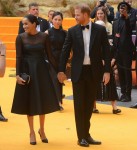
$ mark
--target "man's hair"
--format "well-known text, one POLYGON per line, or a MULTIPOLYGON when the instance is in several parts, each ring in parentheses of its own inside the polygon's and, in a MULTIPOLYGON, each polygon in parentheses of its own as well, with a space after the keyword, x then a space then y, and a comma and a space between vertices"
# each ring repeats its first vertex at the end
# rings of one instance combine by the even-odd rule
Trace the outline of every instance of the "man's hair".
POLYGON ((38 3, 34 2, 33 2, 29 4, 29 9, 33 6, 38 7, 39 6, 38 3))
POLYGON ((81 11, 81 13, 87 13, 89 17, 91 12, 91 11, 90 7, 86 4, 82 3, 83 4, 77 4, 79 5, 75 6, 75 9, 80 9, 81 11))

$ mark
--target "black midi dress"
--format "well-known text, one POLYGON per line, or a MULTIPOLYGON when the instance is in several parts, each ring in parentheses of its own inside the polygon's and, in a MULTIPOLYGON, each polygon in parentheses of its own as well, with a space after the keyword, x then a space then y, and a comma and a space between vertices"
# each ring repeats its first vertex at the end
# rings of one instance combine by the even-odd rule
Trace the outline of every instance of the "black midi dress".
MULTIPOLYGON (((67 31, 63 30, 62 28, 58 29, 56 29, 53 27, 49 29, 48 28, 48 33, 51 46, 51 51, 52 55, 54 58, 56 62, 57 68, 58 68, 60 60, 60 58, 64 42, 66 37, 67 31)), ((60 89, 60 91, 59 91, 62 96, 63 94, 63 84, 59 83, 58 82, 60 89)), ((60 103, 62 103, 62 97, 60 100, 60 103)), ((55 71, 58 72, 58 69, 55 71)))
POLYGON ((34 35, 30 35, 27 33, 23 33, 17 36, 16 43, 16 74, 19 75, 22 73, 26 73, 30 75, 30 81, 28 85, 21 85, 17 83, 16 84, 13 102, 11 111, 12 113, 28 115, 39 115, 46 114, 59 110, 58 98, 57 95, 55 87, 52 80, 52 76, 50 73, 50 66, 54 66, 53 67, 52 69, 56 67, 56 65, 54 59, 50 53, 50 48, 48 35, 45 34, 45 33, 39 32, 38 33, 34 35))
MULTIPOLYGON (((110 74, 110 80, 108 84, 106 85, 103 84, 101 80, 100 84, 98 86, 97 95, 96 99, 98 100, 96 101, 113 101, 118 100, 118 96, 117 91, 115 78, 114 71, 114 67, 115 66, 111 67, 110 74)), ((115 50, 113 46, 110 46, 111 55, 111 59, 115 58, 114 57, 115 50)))

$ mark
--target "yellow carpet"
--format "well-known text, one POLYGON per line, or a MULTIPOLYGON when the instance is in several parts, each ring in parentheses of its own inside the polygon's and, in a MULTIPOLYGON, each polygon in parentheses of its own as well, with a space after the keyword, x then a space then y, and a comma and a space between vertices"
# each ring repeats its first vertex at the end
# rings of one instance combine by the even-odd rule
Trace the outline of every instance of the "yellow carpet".
MULTIPOLYGON (((0 79, 0 104, 2 108, 4 115, 10 120, 6 123, 0 121, 0 150, 34 150, 32 149, 39 150, 75 150, 86 149, 77 145, 77 138, 75 128, 75 124, 73 112, 73 101, 69 100, 65 100, 63 105, 65 109, 63 113, 57 112, 53 113, 46 116, 45 129, 49 142, 49 144, 42 143, 37 132, 39 128, 39 119, 37 115, 35 118, 35 128, 37 141, 37 145, 33 146, 29 144, 29 130, 27 122, 26 116, 16 115, 10 113, 14 91, 15 83, 15 78, 7 76, 10 74, 14 74, 16 69, 7 68, 6 72, 5 77, 0 79)), ((102 141, 102 145, 98 146, 92 145, 87 149, 96 150, 137 150, 137 110, 121 107, 122 111, 121 115, 116 115, 112 114, 112 109, 110 105, 97 104, 100 112, 99 114, 93 114, 91 121, 92 122, 91 129, 91 134, 94 138, 102 141)), ((64 88, 64 92, 67 96, 72 95, 71 84, 70 82, 66 81, 66 85, 64 88)))

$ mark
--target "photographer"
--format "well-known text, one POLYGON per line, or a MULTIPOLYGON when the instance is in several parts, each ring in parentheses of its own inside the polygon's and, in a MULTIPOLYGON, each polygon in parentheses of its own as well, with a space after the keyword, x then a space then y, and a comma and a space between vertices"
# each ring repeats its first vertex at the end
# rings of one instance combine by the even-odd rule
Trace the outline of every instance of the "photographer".
MULTIPOLYGON (((122 1, 128 3, 131 7, 130 12, 129 10, 128 14, 130 17, 129 18, 132 30, 132 31, 135 30, 136 30, 136 26, 137 16, 137 10, 136 9, 132 7, 132 0, 124 0, 122 1)), ((116 12, 115 20, 119 19, 120 17, 120 12, 118 12, 120 11, 116 12)))
POLYGON ((135 49, 135 47, 132 40, 132 27, 130 23, 130 18, 128 14, 129 11, 130 13, 131 7, 128 3, 124 2, 120 2, 118 6, 118 10, 120 14, 120 18, 113 22, 113 36, 114 46, 116 50, 116 52, 115 56, 118 68, 120 82, 121 92, 122 95, 121 96, 120 101, 124 102, 128 102, 131 101, 132 80, 132 74, 131 70, 133 54, 135 49))
POLYGON ((106 10, 107 14, 107 18, 108 22, 112 23, 112 22, 114 19, 114 8, 110 6, 107 2, 107 0, 98 0, 96 6, 93 10, 91 14, 91 17, 92 19, 95 18, 97 8, 100 7, 104 7, 106 10))

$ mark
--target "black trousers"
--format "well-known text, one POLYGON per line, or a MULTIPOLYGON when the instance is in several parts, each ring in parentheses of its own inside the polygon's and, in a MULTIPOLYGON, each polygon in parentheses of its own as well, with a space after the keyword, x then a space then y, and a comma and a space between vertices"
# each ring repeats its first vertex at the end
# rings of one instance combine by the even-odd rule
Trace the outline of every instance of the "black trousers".
POLYGON ((119 51, 117 58, 118 67, 119 79, 121 88, 121 92, 122 94, 126 94, 127 96, 131 96, 132 82, 132 71, 130 70, 132 66, 132 57, 133 57, 132 53, 121 52, 121 54, 119 51), (120 67, 122 66, 125 68, 120 67))
POLYGON ((72 82, 73 88, 74 104, 75 118, 77 134, 79 140, 83 139, 84 138, 88 138, 90 134, 89 135, 90 123, 90 119, 92 115, 93 107, 97 89, 96 86, 95 81, 93 79, 91 67, 90 65, 83 65, 83 67, 81 75, 79 81, 75 83, 72 82))

